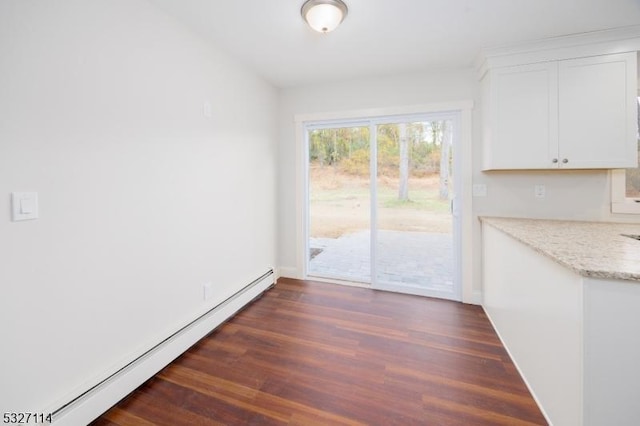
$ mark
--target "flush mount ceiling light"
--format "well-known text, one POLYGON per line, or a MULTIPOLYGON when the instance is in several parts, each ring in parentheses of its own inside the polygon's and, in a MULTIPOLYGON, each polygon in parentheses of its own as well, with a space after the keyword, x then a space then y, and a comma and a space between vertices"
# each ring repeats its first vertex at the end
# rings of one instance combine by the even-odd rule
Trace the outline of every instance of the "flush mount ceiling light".
POLYGON ((325 33, 332 31, 337 28, 347 15, 348 9, 345 3, 341 0, 308 0, 302 5, 301 14, 303 18, 311 28, 318 32, 325 33))

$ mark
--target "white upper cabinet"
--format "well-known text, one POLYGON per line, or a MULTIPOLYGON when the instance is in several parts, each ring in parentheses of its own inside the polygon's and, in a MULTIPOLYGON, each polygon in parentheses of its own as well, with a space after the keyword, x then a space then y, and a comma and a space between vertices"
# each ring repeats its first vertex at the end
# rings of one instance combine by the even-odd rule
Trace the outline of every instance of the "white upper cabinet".
POLYGON ((516 169, 572 169, 637 167, 637 129, 636 76, 637 58, 634 52, 504 67, 489 69, 483 80, 484 127, 483 170, 516 169))
POLYGON ((559 158, 571 168, 620 168, 637 166, 637 101, 636 52, 628 54, 605 55, 559 62, 559 158))
POLYGON ((484 148, 485 168, 496 169, 541 169, 550 167, 549 158, 557 157, 558 145, 557 127, 558 107, 557 91, 558 73, 557 63, 546 63, 500 68, 489 73, 489 80, 484 82, 488 85, 488 119, 485 124, 485 144, 484 148))

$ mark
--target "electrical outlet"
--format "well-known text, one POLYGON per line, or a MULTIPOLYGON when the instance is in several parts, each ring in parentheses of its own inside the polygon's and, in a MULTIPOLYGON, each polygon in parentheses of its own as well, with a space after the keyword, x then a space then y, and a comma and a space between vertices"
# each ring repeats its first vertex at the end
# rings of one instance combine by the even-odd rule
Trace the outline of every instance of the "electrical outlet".
POLYGON ((472 195, 475 197, 486 197, 487 195, 487 188, 486 184, 473 184, 472 189, 472 195))
POLYGON ((203 296, 204 300, 207 300, 211 298, 213 294, 213 286, 211 282, 208 282, 203 284, 203 296))
POLYGON ((545 198, 546 194, 546 189, 545 185, 535 185, 534 188, 534 194, 536 198, 545 198))

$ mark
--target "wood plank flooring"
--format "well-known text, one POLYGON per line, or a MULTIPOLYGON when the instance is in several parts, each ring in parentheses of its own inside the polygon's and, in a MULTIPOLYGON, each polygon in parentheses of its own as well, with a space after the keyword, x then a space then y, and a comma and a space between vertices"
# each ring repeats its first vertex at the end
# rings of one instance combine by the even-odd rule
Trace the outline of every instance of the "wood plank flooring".
POLYGON ((121 425, 488 425, 543 425, 547 424, 481 308, 447 301, 306 281, 280 279, 276 287, 207 337, 94 422, 94 426, 121 425))

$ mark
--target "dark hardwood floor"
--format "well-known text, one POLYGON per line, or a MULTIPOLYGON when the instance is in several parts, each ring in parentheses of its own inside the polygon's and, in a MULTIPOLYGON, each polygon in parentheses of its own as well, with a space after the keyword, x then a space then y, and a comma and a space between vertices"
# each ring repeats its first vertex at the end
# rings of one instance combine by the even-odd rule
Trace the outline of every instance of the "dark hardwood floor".
POLYGON ((281 279, 276 287, 207 337, 94 422, 95 426, 118 425, 382 425, 545 425, 545 421, 481 308, 447 301, 320 283, 281 279))

